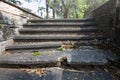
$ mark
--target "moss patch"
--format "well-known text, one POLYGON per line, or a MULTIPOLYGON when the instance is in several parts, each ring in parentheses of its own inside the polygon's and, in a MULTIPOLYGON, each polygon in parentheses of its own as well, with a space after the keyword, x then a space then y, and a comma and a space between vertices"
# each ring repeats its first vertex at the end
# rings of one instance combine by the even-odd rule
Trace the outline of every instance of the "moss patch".
POLYGON ((65 51, 65 48, 61 47, 57 49, 60 51, 65 51))
POLYGON ((42 56, 42 52, 37 51, 33 51, 32 54, 34 56, 42 56))

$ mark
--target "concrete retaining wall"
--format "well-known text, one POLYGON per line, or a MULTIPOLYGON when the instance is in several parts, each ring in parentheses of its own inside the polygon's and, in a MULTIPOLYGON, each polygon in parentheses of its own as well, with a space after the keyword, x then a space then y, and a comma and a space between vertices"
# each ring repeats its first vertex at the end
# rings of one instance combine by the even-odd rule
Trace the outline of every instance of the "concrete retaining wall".
POLYGON ((27 22, 28 19, 38 19, 42 18, 40 17, 35 14, 31 13, 31 12, 24 9, 20 7, 15 4, 12 3, 5 0, 0 0, 0 25, 1 23, 4 27, 4 25, 8 27, 8 29, 10 30, 7 31, 10 31, 9 34, 11 33, 12 34, 11 32, 14 31, 16 31, 12 33, 14 34, 18 34, 17 33, 18 28, 21 28, 23 24, 27 22), (14 30, 9 29, 11 26, 13 28, 11 29, 16 29, 14 30))
POLYGON ((0 42, 0 55, 4 54, 5 52, 5 46, 12 45, 14 43, 12 39, 11 40, 7 40, 7 41, 0 42))
POLYGON ((110 29, 106 30, 105 35, 107 37, 112 37, 110 38, 114 39, 114 35, 115 21, 116 7, 116 0, 109 0, 109 1, 99 7, 94 10, 93 11, 93 18, 95 18, 95 19, 100 26, 101 27, 105 27, 110 29))

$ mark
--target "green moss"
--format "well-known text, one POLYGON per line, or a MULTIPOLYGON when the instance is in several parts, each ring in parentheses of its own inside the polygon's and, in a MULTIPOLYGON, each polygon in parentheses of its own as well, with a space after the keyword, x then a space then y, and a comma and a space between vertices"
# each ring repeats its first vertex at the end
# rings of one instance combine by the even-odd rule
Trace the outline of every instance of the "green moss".
POLYGON ((58 49, 58 50, 63 51, 66 49, 62 47, 61 47, 59 48, 58 49))
POLYGON ((42 54, 42 52, 37 51, 33 51, 32 54, 34 56, 41 56, 42 54))

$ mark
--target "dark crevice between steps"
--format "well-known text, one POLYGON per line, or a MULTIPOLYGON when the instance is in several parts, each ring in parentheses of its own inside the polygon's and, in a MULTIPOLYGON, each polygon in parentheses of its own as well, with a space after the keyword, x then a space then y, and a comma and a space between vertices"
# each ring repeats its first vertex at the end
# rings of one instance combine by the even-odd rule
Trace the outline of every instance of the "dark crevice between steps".
MULTIPOLYGON (((13 51, 17 51, 22 50, 20 51, 31 50, 32 49, 32 51, 36 51, 39 50, 41 49, 40 48, 12 48, 14 49, 10 48, 12 49, 6 49, 6 51, 13 50, 13 51)), ((49 48, 47 49, 47 47, 41 47, 43 48, 40 50, 48 50, 52 49, 50 50, 55 49, 56 49, 56 45, 55 47, 48 47, 49 48)))
POLYGON ((26 64, 28 65, 22 64, 0 64, 0 68, 19 68, 17 69, 22 68, 30 68, 28 69, 37 68, 44 68, 55 67, 59 67, 58 64, 59 63, 48 63, 46 64, 26 64))

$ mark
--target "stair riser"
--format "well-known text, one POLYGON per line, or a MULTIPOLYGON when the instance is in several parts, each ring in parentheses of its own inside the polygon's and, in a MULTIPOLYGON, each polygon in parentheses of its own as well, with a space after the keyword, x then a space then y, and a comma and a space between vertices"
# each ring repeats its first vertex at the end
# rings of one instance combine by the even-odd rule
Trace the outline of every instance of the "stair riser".
POLYGON ((34 51, 47 50, 51 50, 55 49, 53 50, 60 48, 61 46, 56 47, 58 46, 54 47, 48 47, 38 48, 32 47, 34 48, 14 48, 4 50, 6 51, 15 51, 13 52, 18 51, 24 51, 25 52, 34 51))
POLYGON ((36 45, 29 45, 31 44, 27 45, 28 44, 24 45, 15 45, 6 47, 6 50, 23 50, 21 49, 25 50, 29 49, 27 50, 32 49, 42 49, 53 48, 57 48, 61 47, 62 44, 60 43, 61 44, 56 44, 52 43, 54 44, 50 44, 36 45))
POLYGON ((37 28, 38 26, 38 28, 43 27, 49 27, 47 28, 53 27, 51 28, 58 27, 65 27, 63 28, 68 27, 87 27, 94 26, 98 26, 98 25, 94 23, 90 23, 88 24, 27 24, 23 25, 24 28, 28 28, 26 27, 31 28, 29 27, 33 28, 33 27, 37 28))
POLYGON ((58 48, 62 46, 62 43, 60 42, 45 42, 43 43, 34 44, 30 44, 24 43, 26 44, 20 44, 12 45, 5 47, 6 51, 9 50, 25 50, 38 49, 45 49, 58 48))
POLYGON ((16 68, 14 69, 19 68, 24 68, 22 69, 27 68, 45 68, 46 66, 49 67, 60 67, 56 64, 58 64, 58 62, 50 62, 52 63, 40 64, 41 63, 35 64, 34 63, 28 64, 24 64, 18 63, 20 64, 13 64, 15 63, 11 64, 6 63, 8 64, 1 63, 3 64, 0 63, 0 68, 16 68))
POLYGON ((28 22, 35 23, 44 23, 42 22, 46 23, 51 22, 49 23, 54 22, 52 23, 56 22, 63 23, 68 22, 66 23, 71 22, 76 22, 74 23, 79 22, 77 23, 82 22, 93 22, 95 20, 91 18, 89 19, 77 19, 75 20, 71 19, 67 20, 69 19, 58 20, 60 19, 53 20, 55 19, 43 20, 45 19, 37 20, 28 20, 28 22))
POLYGON ((42 42, 55 41, 82 41, 86 40, 84 41, 91 40, 105 40, 107 38, 103 38, 95 39, 97 38, 92 38, 86 39, 88 38, 84 39, 86 38, 82 39, 14 39, 15 42, 42 42))
POLYGON ((24 28, 28 29, 26 28, 31 29, 35 29, 33 28, 38 29, 49 29, 47 28, 51 29, 54 28, 55 30, 55 28, 59 29, 64 28, 91 28, 91 27, 95 28, 99 26, 23 26, 23 28, 24 28))
MULTIPOLYGON (((60 42, 62 43, 60 44, 69 44, 67 45, 71 44, 75 44, 78 45, 87 44, 85 45, 90 44, 99 44, 99 41, 95 40, 81 41, 83 40, 79 41, 59 41, 60 42)), ((18 42, 14 42, 15 46, 17 44, 38 44, 42 43, 46 42, 44 41, 42 42, 42 40, 41 42, 18 42)), ((53 41, 57 43, 58 41, 57 41, 53 41)), ((102 41, 101 39, 100 41, 102 41)), ((49 42, 48 40, 47 42, 49 42)))
POLYGON ((27 68, 39 68, 52 67, 62 67, 67 65, 70 67, 68 68, 82 69, 82 68, 85 69, 85 68, 89 70, 90 68, 90 70, 95 68, 96 70, 96 68, 107 67, 105 66, 109 64, 104 64, 100 63, 98 64, 97 62, 97 66, 95 62, 94 65, 92 64, 78 64, 80 65, 72 64, 68 64, 64 65, 63 63, 63 65, 59 65, 60 62, 50 62, 52 63, 40 64, 39 63, 37 64, 32 63, 34 64, 30 63, 32 64, 19 64, 21 63, 17 64, 6 64, 8 63, 4 64, 0 64, 0 68, 24 68, 22 69, 27 68))
POLYGON ((89 34, 87 35, 96 34, 96 35, 102 33, 101 31, 84 31, 86 32, 82 31, 84 32, 76 31, 71 32, 73 31, 42 31, 44 32, 40 31, 42 32, 32 31, 20 31, 19 33, 23 35, 24 34, 28 35, 26 34, 30 35, 28 34, 33 35, 35 34, 38 35, 36 34, 41 35, 61 35, 59 34, 64 35, 68 35, 66 34, 71 35, 69 34, 74 35, 80 35, 85 34, 83 35, 87 34, 85 35, 89 34))

